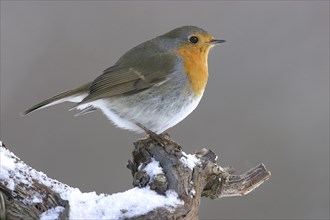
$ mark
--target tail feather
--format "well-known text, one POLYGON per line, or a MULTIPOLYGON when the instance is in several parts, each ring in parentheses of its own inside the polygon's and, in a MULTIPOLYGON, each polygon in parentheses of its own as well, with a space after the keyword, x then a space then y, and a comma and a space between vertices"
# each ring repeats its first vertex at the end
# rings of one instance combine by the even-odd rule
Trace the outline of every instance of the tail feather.
POLYGON ((83 100, 88 94, 89 88, 91 83, 88 83, 75 89, 64 92, 57 95, 49 98, 33 106, 20 114, 22 116, 26 115, 33 111, 47 107, 57 104, 62 103, 67 101, 72 102, 79 102, 83 100))

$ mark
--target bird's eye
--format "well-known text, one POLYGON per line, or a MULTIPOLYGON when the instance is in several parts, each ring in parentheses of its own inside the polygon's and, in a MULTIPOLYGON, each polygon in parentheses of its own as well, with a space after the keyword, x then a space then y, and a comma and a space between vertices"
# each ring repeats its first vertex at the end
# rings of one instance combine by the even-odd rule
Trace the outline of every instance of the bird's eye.
POLYGON ((190 42, 195 44, 196 43, 198 42, 198 37, 194 36, 191 36, 189 39, 190 42))

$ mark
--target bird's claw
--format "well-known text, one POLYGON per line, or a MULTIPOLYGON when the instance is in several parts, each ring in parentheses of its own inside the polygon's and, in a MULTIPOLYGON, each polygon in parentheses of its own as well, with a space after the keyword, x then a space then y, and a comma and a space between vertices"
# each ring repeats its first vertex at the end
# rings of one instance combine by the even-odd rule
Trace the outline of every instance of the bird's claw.
POLYGON ((158 134, 150 130, 141 124, 140 123, 136 123, 137 125, 138 126, 146 132, 149 136, 149 138, 155 141, 164 148, 165 151, 169 153, 173 152, 180 152, 182 151, 182 147, 177 143, 170 139, 170 135, 168 133, 164 133, 158 134))

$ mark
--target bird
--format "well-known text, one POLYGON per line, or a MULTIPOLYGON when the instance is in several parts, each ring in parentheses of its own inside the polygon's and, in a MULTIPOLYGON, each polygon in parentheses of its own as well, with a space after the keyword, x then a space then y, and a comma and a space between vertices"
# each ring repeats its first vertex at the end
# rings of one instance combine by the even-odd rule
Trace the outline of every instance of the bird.
POLYGON ((78 110, 77 116, 100 110, 104 113, 107 118, 120 128, 139 133, 153 134, 158 135, 177 124, 189 115, 198 105, 203 95, 208 79, 208 57, 210 49, 226 40, 218 40, 201 28, 194 26, 182 26, 142 43, 131 49, 121 56, 116 63, 103 71, 95 80, 47 99, 22 112, 21 117, 36 110, 65 102, 71 102, 76 103, 72 109, 78 110))

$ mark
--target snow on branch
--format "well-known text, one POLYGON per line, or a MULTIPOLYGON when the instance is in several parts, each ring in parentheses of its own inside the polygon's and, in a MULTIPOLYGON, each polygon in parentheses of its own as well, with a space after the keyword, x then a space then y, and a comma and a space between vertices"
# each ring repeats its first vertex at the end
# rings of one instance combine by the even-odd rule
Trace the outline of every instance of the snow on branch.
POLYGON ((50 178, 45 174, 30 167, 11 152, 0 142, 0 219, 125 219, 198 219, 198 215, 201 195, 215 200, 223 197, 244 195, 252 191, 270 177, 270 173, 262 164, 241 175, 233 175, 234 170, 230 168, 223 168, 216 164, 216 156, 212 151, 204 149, 194 154, 185 154, 180 147, 167 136, 162 137, 167 140, 165 146, 161 146, 157 141, 151 138, 140 140, 135 143, 135 148, 133 152, 133 160, 126 165, 132 171, 134 188, 123 192, 110 195, 104 194, 98 195, 94 192, 84 193, 77 189, 50 178))

